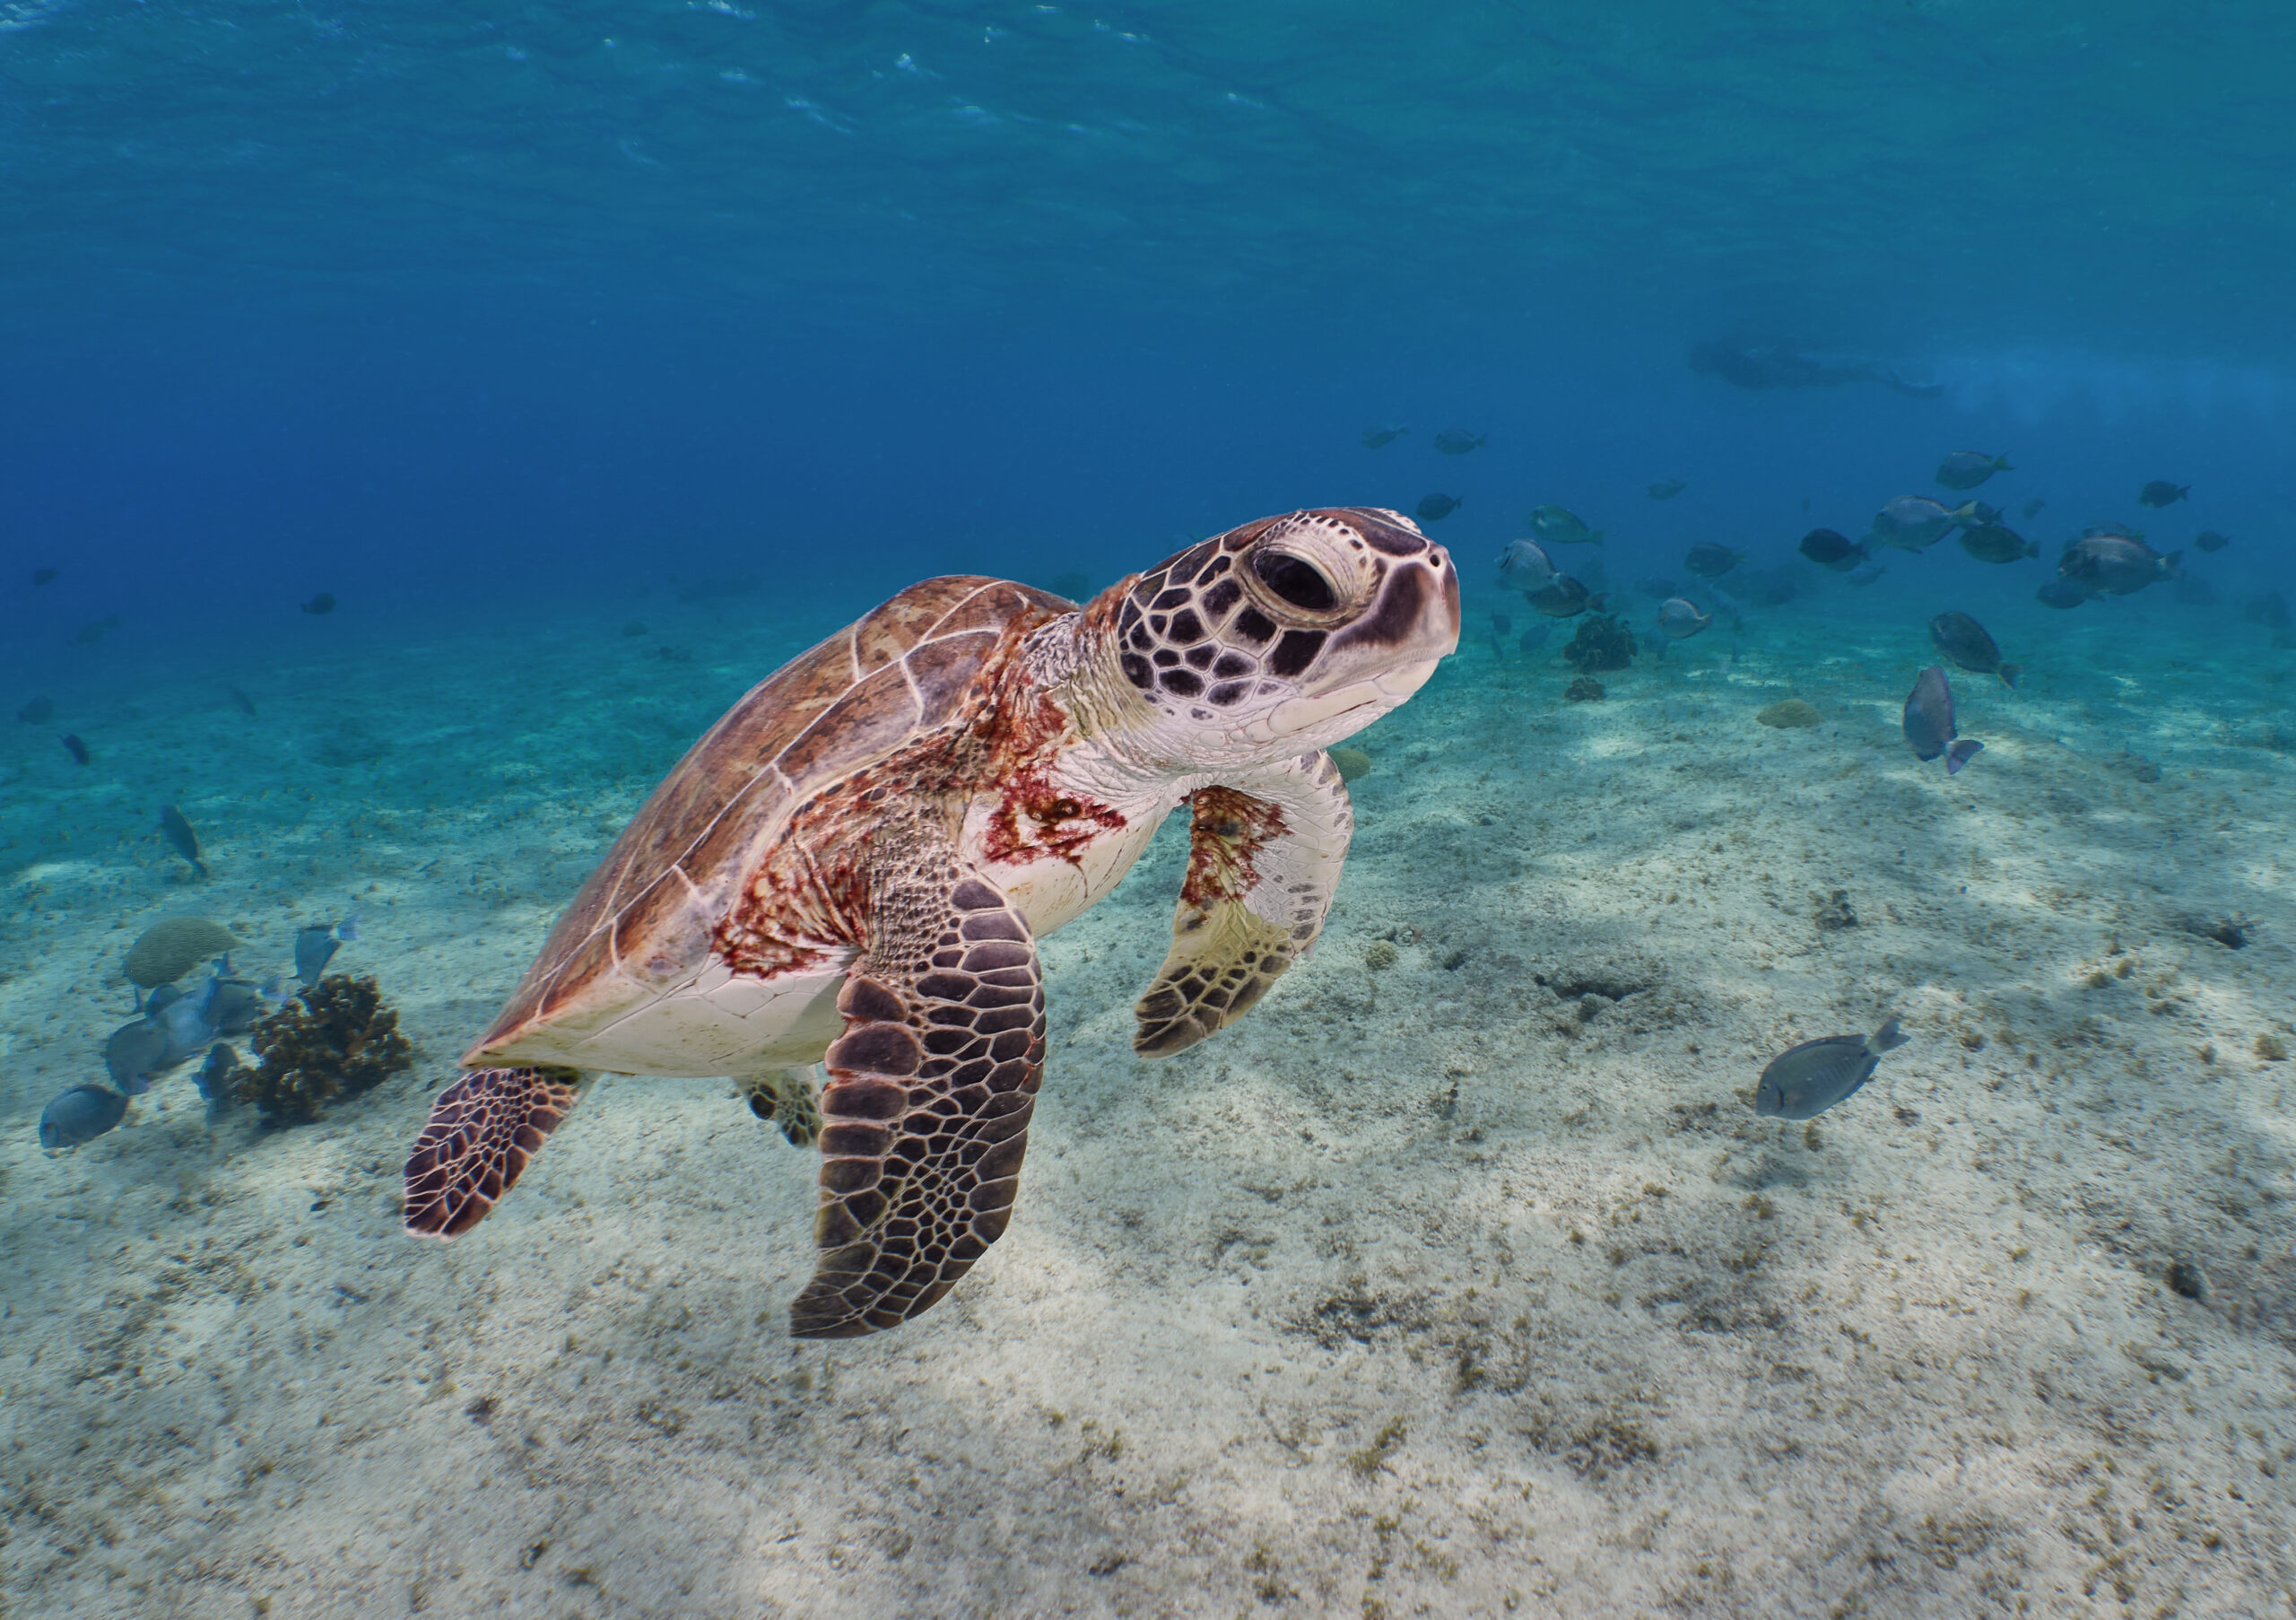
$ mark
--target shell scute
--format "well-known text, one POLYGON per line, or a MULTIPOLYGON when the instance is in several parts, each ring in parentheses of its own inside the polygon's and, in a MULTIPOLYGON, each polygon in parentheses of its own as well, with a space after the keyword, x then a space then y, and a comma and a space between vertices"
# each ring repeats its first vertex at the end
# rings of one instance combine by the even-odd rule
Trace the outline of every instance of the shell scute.
POLYGON ((799 807, 823 789, 953 719, 1015 621, 1039 621, 1069 609, 1060 599, 1024 586, 958 575, 919 582, 783 666, 735 703, 665 778, 568 908, 497 1020, 465 1060, 472 1061, 562 1020, 570 1028, 600 1028, 708 961, 723 919, 799 807))

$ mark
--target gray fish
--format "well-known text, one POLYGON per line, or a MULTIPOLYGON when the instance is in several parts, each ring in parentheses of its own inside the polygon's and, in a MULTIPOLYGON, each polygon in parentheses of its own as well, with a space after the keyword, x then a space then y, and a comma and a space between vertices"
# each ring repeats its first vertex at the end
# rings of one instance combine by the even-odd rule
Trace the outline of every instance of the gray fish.
POLYGON ((1680 584, 1669 578, 1653 577, 1641 577, 1634 580, 1634 589, 1656 601, 1662 601, 1681 593, 1680 584))
POLYGON ((1537 539, 1547 544, 1601 544, 1605 531, 1590 530, 1583 521, 1567 510, 1550 503, 1535 508, 1526 520, 1537 539))
POLYGON ((1552 626, 1544 623, 1535 623, 1526 628, 1518 640, 1517 648, 1518 652, 1526 654, 1534 651, 1545 644, 1551 637, 1552 626))
POLYGON ((167 1031, 153 1019, 140 1018, 116 1030, 107 1040, 102 1056, 113 1084, 129 1096, 149 1090, 152 1075, 165 1067, 170 1045, 167 1031))
POLYGON ((1364 429, 1359 440, 1365 448, 1375 449, 1382 448, 1398 437, 1408 433, 1411 430, 1406 426, 1376 426, 1364 429))
POLYGON ((2150 508, 2161 509, 2187 497, 2191 485, 2179 486, 2163 479, 2147 482, 2136 497, 2139 503, 2150 508))
POLYGON ((2013 470, 2005 457, 1971 451, 1960 451, 1948 456, 1935 470, 1935 482, 1953 491, 1963 491, 1978 487, 1997 472, 2013 470))
POLYGON ((1756 1091, 1755 1108, 1759 1116, 1806 1121, 1855 1093, 1873 1076, 1881 1055, 1908 1042, 1894 1015, 1870 1037, 1856 1034, 1830 1036, 1798 1044, 1776 1057, 1765 1067, 1756 1091))
POLYGON ((155 1021, 165 1035, 167 1046, 160 1068, 170 1068, 210 1046, 220 1033, 210 1018, 218 982, 212 979, 197 993, 187 995, 170 1004, 155 1021))
POLYGON ((2195 537, 2194 545, 2203 553, 2213 553, 2222 549, 2231 543, 2229 536, 2212 529, 2205 529, 2195 537))
POLYGON ((257 711, 252 699, 241 690, 234 686, 227 689, 235 705, 248 718, 257 718, 257 711))
POLYGON ((298 931, 294 949, 296 975, 307 987, 317 982, 342 942, 356 942, 360 937, 356 915, 335 924, 309 926, 298 931))
POLYGON ((1702 614, 1695 605, 1685 598, 1677 597, 1664 602, 1657 612, 1657 622, 1660 631, 1670 640, 1680 640, 1697 634, 1709 627, 1713 621, 1711 614, 1702 614))
POLYGON ((1447 517, 1462 504, 1462 499, 1439 492, 1433 492, 1423 497, 1415 509, 1417 516, 1422 520, 1436 521, 1447 517))
POLYGON ((2034 497, 2027 501, 2022 509, 2022 516, 2028 520, 2033 518, 2044 509, 2047 503, 2045 498, 2034 497))
POLYGON ((1867 554, 1865 547, 1831 529, 1822 527, 1813 529, 1804 536, 1797 549, 1805 559, 1838 572, 1848 572, 1866 562, 1867 554))
POLYGON ((1961 529, 1958 537, 1961 546, 1973 559, 1988 563, 2005 563, 2039 555, 2039 547, 1999 522, 1988 522, 1977 527, 1961 529))
POLYGON ((2088 586, 2079 580, 2060 576, 2051 579, 2036 591, 2036 599, 2052 609, 2067 610, 2077 607, 2092 598, 2096 593, 2088 586))
POLYGON ((1948 776, 1957 773, 1983 746, 1969 739, 1956 740, 1953 698, 1944 670, 1939 666, 1925 667, 1904 706, 1902 719, 1904 734, 1918 758, 1926 762, 1944 756, 1948 776))
POLYGON ((242 1067, 239 1055, 228 1042, 218 1041, 211 1049, 195 1076, 196 1087, 201 1097, 213 1105, 226 1104, 231 1101, 230 1083, 233 1072, 242 1067))
POLYGON ((1745 555, 1714 542, 1701 542, 1692 546, 1684 558, 1683 566, 1695 576, 1705 579, 1714 579, 1728 573, 1745 555))
POLYGON ((176 806, 169 805, 162 809, 160 828, 178 854, 188 862, 197 875, 204 879, 211 875, 200 858, 200 849, 196 832, 176 806))
POLYGON ((2144 531, 2136 530, 2118 521, 2103 521, 2083 528, 2080 537, 2084 539, 2098 536, 2118 536, 2142 541, 2145 537, 2144 531))
POLYGON ((56 706, 52 699, 41 694, 33 698, 17 711, 17 717, 21 722, 35 725, 45 725, 54 719, 56 706))
POLYGON ((319 592, 309 601, 299 605, 301 612, 308 614, 321 615, 331 614, 337 605, 337 598, 330 592, 319 592))
POLYGON ((110 614, 84 625, 76 631, 72 639, 74 645, 91 646, 98 644, 109 632, 121 627, 121 621, 117 614, 110 614))
POLYGON ((1874 584, 1886 573, 1886 569, 1880 564, 1869 561, 1859 564, 1846 575, 1846 583, 1855 587, 1864 588, 1874 584))
POLYGON ((1500 553, 1498 562, 1501 582, 1510 588, 1522 590, 1535 590, 1552 582, 1559 571, 1544 550, 1533 540, 1518 539, 1500 553))
POLYGON ((1558 574, 1553 581, 1540 590, 1524 592, 1525 599, 1538 612, 1551 618, 1568 618, 1590 609, 1600 610, 1608 596, 1592 594, 1583 583, 1570 576, 1558 574))
POLYGON ((52 1100, 42 1111, 38 1127, 39 1145, 50 1154, 78 1146, 115 1128, 125 1116, 128 1101, 126 1096, 92 1083, 74 1086, 52 1100))
POLYGON ((1957 666, 1973 673, 1996 674, 2013 689, 2023 666, 2003 662, 1996 643, 1981 624, 1968 614, 1949 610, 1934 617, 1928 623, 1934 643, 1957 666))
POLYGON ((2112 595, 2129 595, 2161 579, 2177 578, 2181 553, 2162 555, 2139 539, 2110 535, 2093 534, 2083 536, 2068 546, 2059 560, 2058 571, 2064 578, 2078 581, 2095 592, 2112 595))
POLYGON ((1487 436, 1470 433, 1463 430, 1453 428, 1440 431, 1432 441, 1434 449, 1439 453, 1455 456, 1466 454, 1487 444, 1487 436))
POLYGON ((1670 500, 1681 493, 1688 487, 1687 481, 1678 478, 1668 478, 1655 482, 1648 486, 1646 492, 1650 499, 1661 501, 1670 500))
POLYGON ((1918 552, 1935 543, 1961 523, 1976 516, 1975 502, 1952 510, 1927 496, 1906 495, 1891 501, 1874 515, 1867 538, 1869 542, 1918 552))
POLYGON ((282 999, 282 988, 275 981, 261 988, 246 980, 219 977, 213 981, 205 1016, 220 1036, 244 1035, 282 999))

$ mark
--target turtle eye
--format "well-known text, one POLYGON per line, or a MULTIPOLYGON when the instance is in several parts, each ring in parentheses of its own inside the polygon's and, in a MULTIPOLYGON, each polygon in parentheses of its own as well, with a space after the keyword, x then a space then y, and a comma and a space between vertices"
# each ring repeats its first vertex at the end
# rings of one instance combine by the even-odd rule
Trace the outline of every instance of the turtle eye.
POLYGON ((1337 593, 1320 570, 1300 557, 1285 552, 1262 551, 1253 557, 1251 565, 1257 577, 1283 601, 1308 612, 1326 613, 1337 605, 1337 593))

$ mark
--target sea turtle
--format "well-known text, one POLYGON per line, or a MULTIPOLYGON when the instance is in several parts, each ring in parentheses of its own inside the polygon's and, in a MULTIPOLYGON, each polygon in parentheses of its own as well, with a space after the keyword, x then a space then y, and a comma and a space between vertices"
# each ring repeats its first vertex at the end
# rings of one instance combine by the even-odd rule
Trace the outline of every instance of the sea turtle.
POLYGON ((1403 702, 1457 646, 1460 620, 1457 571, 1444 551, 1394 510, 1340 507, 1264 518, 1197 544, 1083 605, 992 578, 942 577, 914 585, 754 687, 699 741, 653 794, 562 917, 507 1005, 438 1102, 405 1165, 408 1231, 447 1237, 470 1229, 502 1197, 595 1074, 732 1075, 794 1140, 818 1139, 817 1272, 791 1306, 796 1337, 846 1337, 894 1326, 930 1307, 1007 1225, 1045 1049, 1039 941, 1108 894, 1178 804, 1192 809, 1192 843, 1168 956, 1136 1006, 1136 1051, 1178 1052, 1239 1017, 1314 941, 1331 901, 1352 828, 1347 792, 1324 751, 1403 702), (808 1066, 827 1069, 816 1098, 808 1066))

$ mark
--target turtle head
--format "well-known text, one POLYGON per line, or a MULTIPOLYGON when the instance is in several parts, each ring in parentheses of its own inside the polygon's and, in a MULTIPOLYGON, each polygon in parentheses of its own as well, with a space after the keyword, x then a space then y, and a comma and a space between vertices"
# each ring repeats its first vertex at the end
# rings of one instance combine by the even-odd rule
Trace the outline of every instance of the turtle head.
POLYGON ((1123 677, 1163 717, 1158 727, 1176 761, 1204 764, 1285 757, 1336 744, 1405 701, 1457 646, 1461 624, 1457 570, 1443 547, 1429 541, 1405 516, 1382 508, 1309 510, 1260 520, 1203 541, 1122 587, 1113 627, 1123 677))

